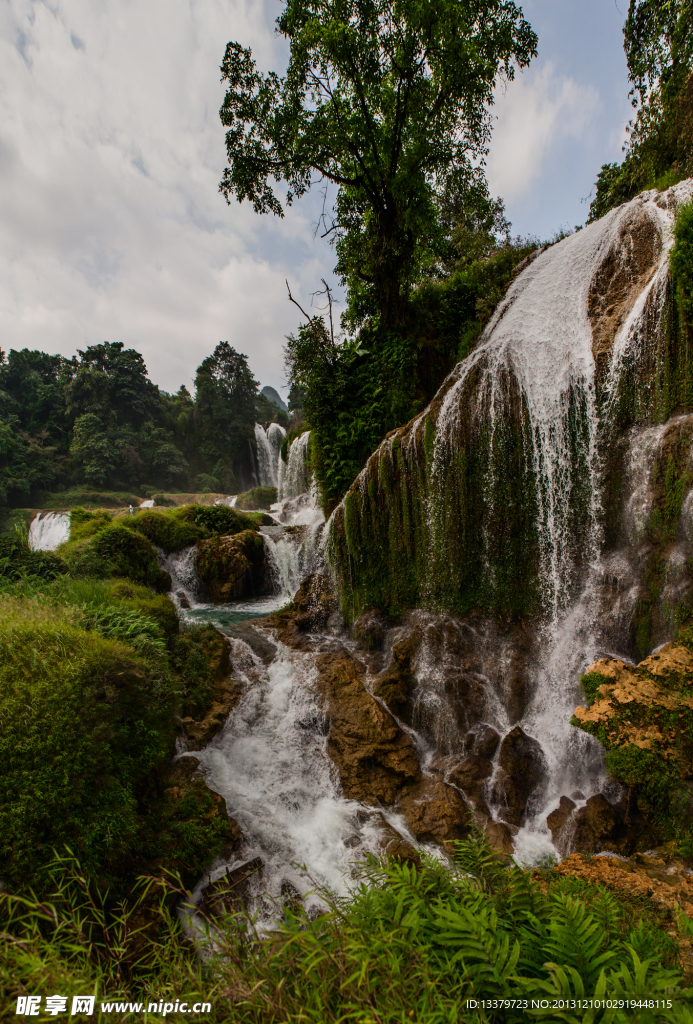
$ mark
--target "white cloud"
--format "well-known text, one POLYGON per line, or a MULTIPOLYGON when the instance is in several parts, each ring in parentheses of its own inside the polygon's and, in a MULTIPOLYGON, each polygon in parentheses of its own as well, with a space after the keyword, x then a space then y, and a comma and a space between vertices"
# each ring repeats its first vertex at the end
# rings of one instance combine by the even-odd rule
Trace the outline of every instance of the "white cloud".
POLYGON ((495 110, 497 119, 487 163, 488 180, 492 193, 501 196, 507 201, 513 201, 527 193, 540 175, 546 160, 567 138, 585 138, 600 104, 596 88, 578 83, 571 77, 557 73, 554 62, 548 60, 544 65, 517 75, 515 80, 497 91, 495 110))
POLYGON ((225 164, 224 137, 217 111, 223 97, 218 68, 230 38, 251 46, 261 68, 277 67, 283 54, 273 35, 271 15, 255 0, 102 0, 97 4, 83 0, 5 0, 0 12, 0 338, 2 349, 29 347, 71 355, 78 348, 107 339, 133 345, 143 353, 153 380, 170 390, 190 381, 198 364, 223 338, 249 355, 252 368, 262 383, 283 383, 282 350, 284 335, 297 326, 296 312, 286 300, 284 266, 290 266, 296 292, 306 295, 331 265, 332 253, 312 241, 308 209, 289 211, 285 219, 257 218, 249 204, 227 206, 216 189, 225 164))

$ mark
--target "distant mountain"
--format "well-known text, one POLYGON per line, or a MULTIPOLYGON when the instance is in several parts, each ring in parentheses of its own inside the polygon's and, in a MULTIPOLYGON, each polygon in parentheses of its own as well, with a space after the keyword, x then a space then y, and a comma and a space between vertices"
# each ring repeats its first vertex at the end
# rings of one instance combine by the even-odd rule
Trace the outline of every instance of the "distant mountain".
POLYGON ((288 413, 288 407, 274 388, 270 386, 264 386, 260 393, 285 413, 288 413))

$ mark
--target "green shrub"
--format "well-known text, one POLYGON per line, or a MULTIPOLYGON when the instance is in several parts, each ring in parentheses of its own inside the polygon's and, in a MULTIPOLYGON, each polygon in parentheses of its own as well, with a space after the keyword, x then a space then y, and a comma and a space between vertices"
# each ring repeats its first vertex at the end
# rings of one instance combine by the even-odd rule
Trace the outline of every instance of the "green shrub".
POLYGON ((78 506, 70 511, 70 535, 68 543, 88 539, 107 527, 113 519, 107 510, 90 511, 78 506))
POLYGON ((232 535, 248 529, 256 529, 257 523, 257 516, 244 514, 236 509, 221 505, 206 506, 200 505, 185 506, 178 510, 178 514, 188 518, 199 527, 206 531, 208 536, 219 535, 232 535))
POLYGON ((67 572, 67 566, 61 559, 52 553, 39 551, 32 551, 16 536, 0 536, 0 579, 17 582, 27 576, 33 576, 45 580, 51 580, 67 572))
POLYGON ((156 511, 147 509, 137 512, 133 517, 127 516, 123 518, 122 525, 128 529, 141 534, 153 543, 167 552, 175 552, 194 544, 205 536, 205 532, 191 521, 173 512, 156 511))
POLYGON ((176 698, 169 681, 150 670, 131 647, 75 625, 67 614, 31 600, 6 599, 0 603, 0 857, 3 879, 9 884, 25 884, 53 855, 53 849, 67 844, 78 851, 86 867, 94 873, 121 871, 137 840, 139 825, 135 791, 155 765, 171 754, 171 720, 176 698))
POLYGON ((239 495, 236 502, 236 508, 247 510, 252 510, 267 509, 278 500, 278 495, 277 488, 268 486, 260 486, 252 489, 239 495))
POLYGON ((147 584, 159 592, 170 590, 170 576, 159 568, 155 552, 150 542, 143 536, 119 522, 115 522, 88 540, 67 543, 61 547, 61 553, 71 571, 76 574, 105 578, 115 576, 127 577, 135 582, 147 584))

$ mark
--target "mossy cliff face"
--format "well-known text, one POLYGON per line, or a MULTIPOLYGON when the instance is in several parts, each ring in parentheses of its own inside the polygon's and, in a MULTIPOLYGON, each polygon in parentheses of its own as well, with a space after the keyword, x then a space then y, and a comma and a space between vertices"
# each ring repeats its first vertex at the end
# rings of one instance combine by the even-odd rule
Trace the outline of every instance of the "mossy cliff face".
MULTIPOLYGON (((375 607, 395 615, 412 606, 464 615, 471 609, 517 618, 562 611, 575 599, 598 552, 633 546, 633 537, 623 538, 640 433, 667 420, 693 403, 691 330, 683 315, 680 289, 668 271, 667 252, 674 212, 690 194, 687 182, 666 194, 647 193, 591 227, 592 235, 577 234, 540 255, 516 280, 475 351, 448 378, 425 413, 385 438, 332 516, 327 554, 337 582, 343 614, 350 620, 375 607), (575 294, 571 301, 560 299, 561 289, 575 294)), ((648 529, 661 540, 675 532, 691 477, 686 445, 691 437, 687 427, 649 462, 661 488, 648 529)), ((634 575, 652 580, 659 570, 629 556, 634 575)), ((657 630, 642 624, 631 629, 645 647, 657 630)))

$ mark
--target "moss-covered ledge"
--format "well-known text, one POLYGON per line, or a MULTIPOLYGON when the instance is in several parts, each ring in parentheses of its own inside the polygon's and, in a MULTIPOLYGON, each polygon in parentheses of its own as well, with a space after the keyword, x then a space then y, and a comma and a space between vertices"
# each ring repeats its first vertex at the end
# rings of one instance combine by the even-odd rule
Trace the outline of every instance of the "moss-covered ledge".
POLYGON ((591 665, 581 680, 589 704, 575 709, 572 724, 595 736, 606 750, 606 767, 611 776, 634 793, 638 808, 649 825, 651 838, 665 842, 676 838, 687 855, 693 854, 693 654, 687 636, 683 642, 668 644, 635 667, 616 659, 604 658, 591 665))

